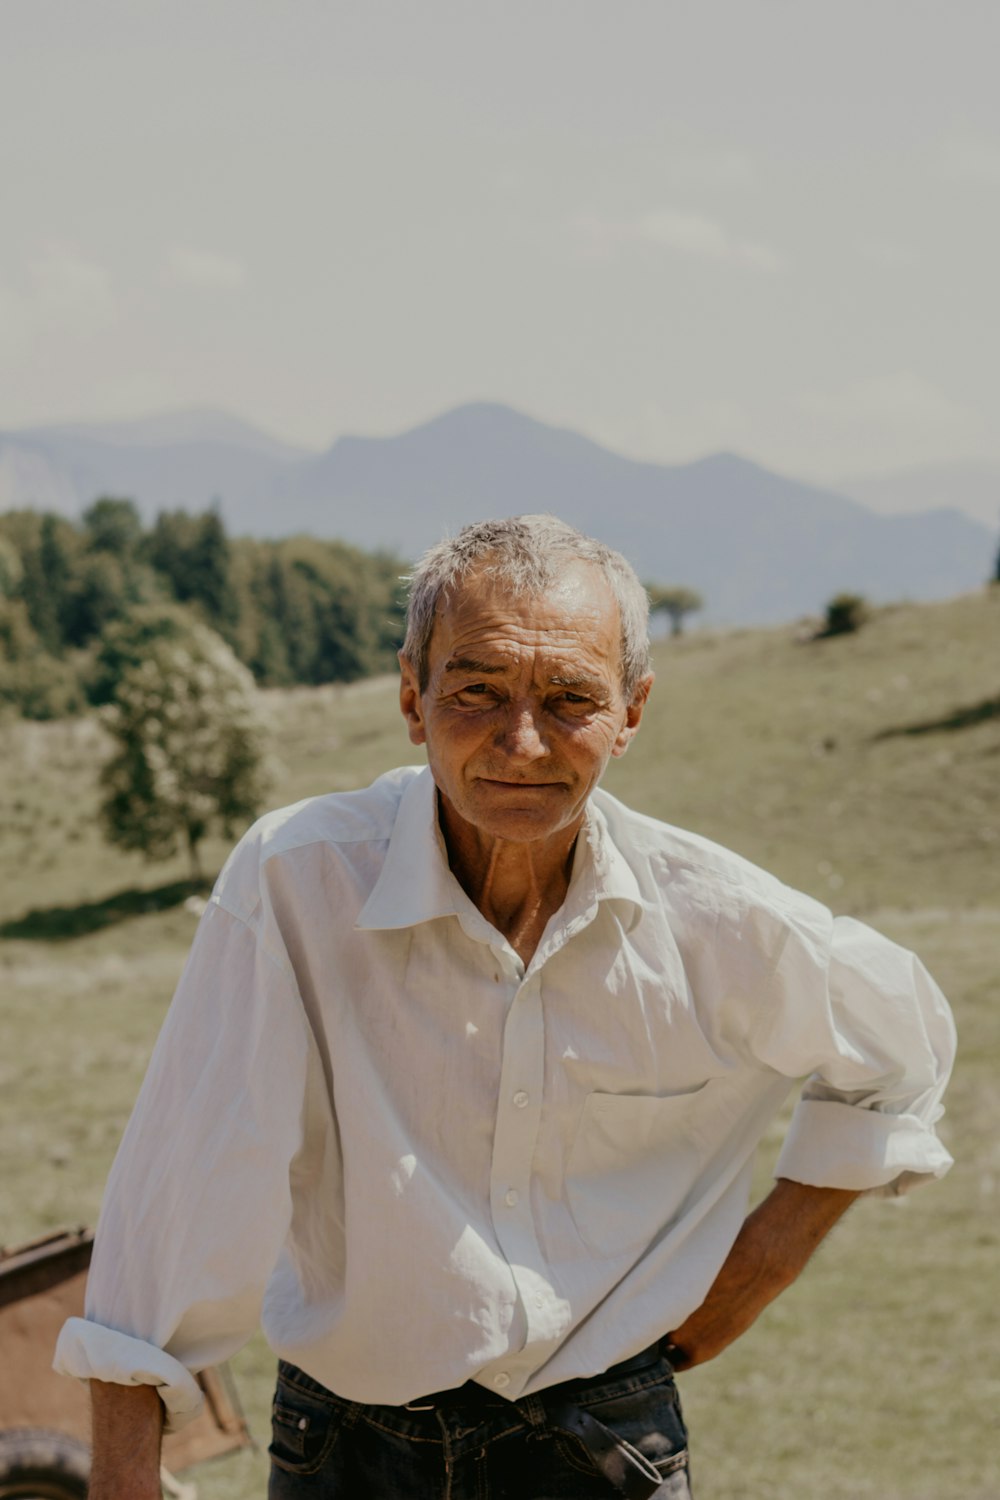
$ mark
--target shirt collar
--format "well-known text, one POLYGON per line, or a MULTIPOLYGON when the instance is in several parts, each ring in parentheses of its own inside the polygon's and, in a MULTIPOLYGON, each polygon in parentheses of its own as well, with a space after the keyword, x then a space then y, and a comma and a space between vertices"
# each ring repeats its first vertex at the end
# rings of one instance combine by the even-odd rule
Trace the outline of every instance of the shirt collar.
MULTIPOLYGON (((409 781, 401 797, 381 872, 356 921, 357 929, 401 929, 445 916, 467 916, 476 910, 451 871, 438 821, 436 787, 429 769, 425 767, 409 781)), ((631 931, 642 914, 642 898, 633 870, 612 840, 603 814, 590 802, 577 846, 564 910, 567 917, 592 910, 603 900, 623 902, 629 910, 624 914, 626 930, 631 931)))
POLYGON ((577 842, 570 885, 565 904, 567 912, 592 911, 602 901, 621 903, 623 923, 627 932, 631 932, 641 918, 644 907, 640 889, 633 869, 614 841, 603 813, 591 798, 584 824, 577 842))
POLYGON ((443 916, 456 914, 467 898, 451 872, 437 818, 436 787, 429 769, 425 767, 409 780, 401 797, 381 872, 354 925, 361 929, 392 929, 408 927, 443 916))

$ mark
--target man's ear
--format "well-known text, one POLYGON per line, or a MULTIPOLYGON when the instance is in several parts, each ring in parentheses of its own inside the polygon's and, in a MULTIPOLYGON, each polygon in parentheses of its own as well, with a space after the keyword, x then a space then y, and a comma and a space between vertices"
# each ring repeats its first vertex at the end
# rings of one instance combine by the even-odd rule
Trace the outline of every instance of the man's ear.
POLYGON ((614 757, 620 757, 624 754, 639 728, 642 717, 654 680, 654 675, 651 671, 643 677, 637 685, 631 701, 627 707, 625 720, 616 738, 611 752, 614 757))
POLYGON ((410 741, 415 745, 422 745, 427 740, 422 710, 419 675, 415 667, 400 651, 398 657, 401 674, 399 702, 402 714, 407 724, 410 741))

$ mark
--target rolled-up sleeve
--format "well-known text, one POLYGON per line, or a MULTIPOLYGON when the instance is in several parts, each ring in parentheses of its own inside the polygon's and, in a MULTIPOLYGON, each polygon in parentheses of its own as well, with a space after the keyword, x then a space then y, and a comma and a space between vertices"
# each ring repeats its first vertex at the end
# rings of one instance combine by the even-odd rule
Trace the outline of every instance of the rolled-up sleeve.
POLYGON ((942 1096, 955 1058, 955 1029, 950 1010, 940 989, 916 956, 857 920, 833 917, 810 902, 806 919, 792 923, 755 1029, 754 1048, 757 1059, 789 1077, 807 1078, 775 1169, 777 1176, 814 1184, 896 1196, 920 1182, 943 1176, 953 1162, 936 1129, 943 1112, 942 1096))
POLYGON ((240 919, 213 900, 202 921, 108 1182, 97 1230, 83 1319, 70 1319, 60 1335, 54 1367, 66 1374, 130 1385, 157 1385, 172 1428, 196 1414, 202 1397, 192 1373, 231 1356, 255 1330, 265 1289, 287 1234, 291 1216, 289 1170, 302 1145, 312 1039, 287 960, 268 946, 254 920, 240 919))

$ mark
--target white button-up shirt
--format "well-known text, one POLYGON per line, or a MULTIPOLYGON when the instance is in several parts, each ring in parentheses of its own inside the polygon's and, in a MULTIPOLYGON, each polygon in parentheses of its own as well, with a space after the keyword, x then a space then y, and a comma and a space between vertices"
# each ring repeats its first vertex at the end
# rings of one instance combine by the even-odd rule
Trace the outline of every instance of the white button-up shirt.
POLYGON ((895 1192, 947 1170, 951 1159, 933 1131, 953 1053, 953 1026, 944 998, 917 959, 856 921, 839 917, 719 846, 635 813, 601 790, 592 795, 567 894, 527 966, 466 895, 447 866, 430 772, 407 767, 358 792, 320 797, 263 817, 230 857, 208 906, 108 1183, 83 1319, 70 1320, 58 1344, 57 1367, 77 1376, 158 1385, 174 1426, 198 1406, 191 1372, 236 1352, 260 1320, 273 1349, 346 1398, 395 1405, 472 1378, 516 1398, 568 1378, 593 1374, 645 1347, 701 1304, 746 1214, 753 1151, 796 1079, 807 1077, 776 1172, 810 1184, 895 1192))

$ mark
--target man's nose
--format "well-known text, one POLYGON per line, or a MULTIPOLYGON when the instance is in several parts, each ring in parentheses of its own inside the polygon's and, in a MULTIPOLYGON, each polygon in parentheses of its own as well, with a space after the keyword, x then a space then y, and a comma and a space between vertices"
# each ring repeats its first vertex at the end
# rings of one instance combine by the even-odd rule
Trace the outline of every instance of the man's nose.
POLYGON ((513 705, 498 738, 498 747, 503 749, 511 759, 533 761, 548 754, 548 749, 538 712, 532 704, 513 705))

